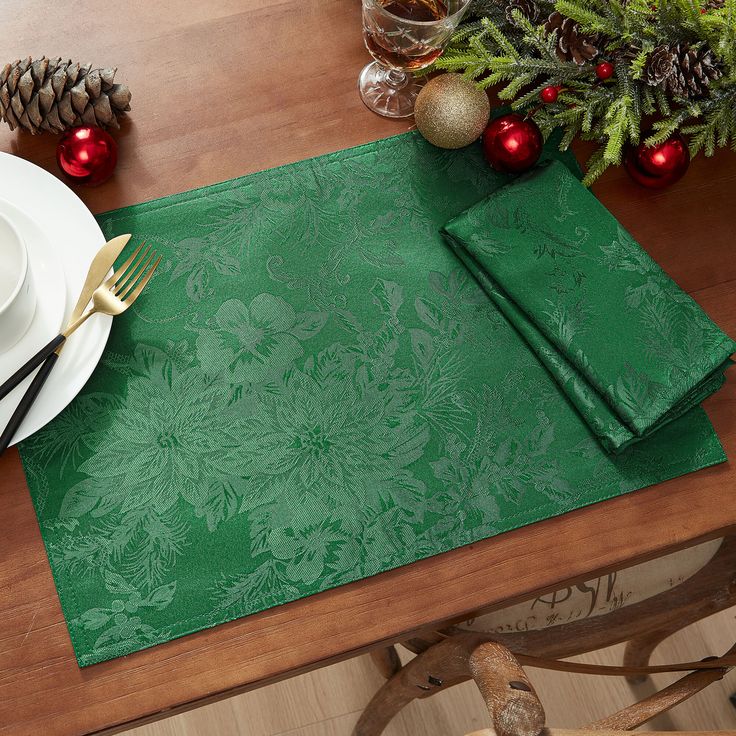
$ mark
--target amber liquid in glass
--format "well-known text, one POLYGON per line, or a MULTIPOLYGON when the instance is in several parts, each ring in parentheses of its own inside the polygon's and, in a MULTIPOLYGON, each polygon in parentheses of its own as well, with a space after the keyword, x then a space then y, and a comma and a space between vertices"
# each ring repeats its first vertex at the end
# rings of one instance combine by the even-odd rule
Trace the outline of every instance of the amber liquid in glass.
MULTIPOLYGON (((412 44, 402 39, 402 46, 394 46, 390 36, 376 35, 364 28, 365 43, 372 56, 386 66, 408 71, 426 68, 442 54, 442 48, 419 42, 412 44)), ((399 18, 417 22, 433 22, 448 17, 447 5, 441 0, 382 0, 381 5, 385 10, 399 18)))

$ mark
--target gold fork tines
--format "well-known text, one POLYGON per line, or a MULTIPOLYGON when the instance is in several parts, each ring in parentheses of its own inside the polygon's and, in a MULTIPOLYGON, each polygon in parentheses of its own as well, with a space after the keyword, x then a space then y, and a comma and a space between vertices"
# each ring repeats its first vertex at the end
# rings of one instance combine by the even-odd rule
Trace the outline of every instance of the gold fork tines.
POLYGON ((136 270, 144 270, 151 261, 155 252, 148 246, 141 254, 141 250, 145 244, 144 241, 136 250, 126 262, 104 283, 110 288, 114 287, 115 293, 119 295, 124 285, 136 274, 136 270), (150 253, 151 257, 148 261, 144 263, 145 259, 150 253))
POLYGON ((151 251, 147 250, 141 257, 141 261, 147 257, 145 263, 139 264, 139 268, 135 269, 131 271, 132 278, 127 277, 116 285, 116 296, 121 299, 125 299, 133 290, 140 281, 140 280, 148 270, 151 263, 156 255, 155 251, 151 251))
POLYGON ((121 314, 133 304, 150 280, 161 261, 161 257, 156 258, 156 252, 149 247, 144 249, 145 243, 141 243, 126 261, 100 286, 95 290, 92 296, 92 308, 86 312, 68 326, 62 334, 67 338, 91 316, 96 313, 102 313, 114 316, 121 314))
POLYGON ((143 241, 133 252, 129 258, 107 279, 103 281, 103 285, 109 287, 116 283, 119 278, 127 271, 133 262, 137 259, 138 255, 144 246, 146 241, 143 241))
MULTIPOLYGON (((159 257, 157 259, 138 282, 134 289, 132 285, 131 286, 132 292, 124 294, 123 297, 128 306, 134 302, 148 283, 163 258, 159 257)), ((153 254, 146 265, 146 268, 154 256, 153 254)))

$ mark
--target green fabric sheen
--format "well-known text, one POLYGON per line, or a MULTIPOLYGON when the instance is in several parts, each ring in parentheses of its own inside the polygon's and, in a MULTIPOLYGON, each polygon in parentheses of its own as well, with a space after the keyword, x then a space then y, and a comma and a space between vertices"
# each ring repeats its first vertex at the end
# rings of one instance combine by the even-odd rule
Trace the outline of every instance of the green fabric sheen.
POLYGON ((687 412, 720 387, 736 344, 713 323, 694 300, 679 288, 632 238, 588 189, 584 188, 564 165, 553 161, 504 186, 448 223, 442 232, 492 300, 525 339, 608 451, 619 452, 687 412))
MULTIPOLYGON (((102 661, 358 579, 725 460, 725 456, 705 413, 697 406, 618 455, 608 454, 497 303, 442 241, 441 226, 510 180, 487 167, 477 146, 443 152, 412 133, 102 215, 99 220, 107 236, 129 231, 159 248, 166 260, 133 310, 116 319, 103 360, 77 399, 42 431, 21 444, 21 456, 79 665, 102 661)), ((563 214, 566 190, 547 192, 563 214)), ((559 157, 576 172, 574 161, 547 150, 544 158, 559 157)))

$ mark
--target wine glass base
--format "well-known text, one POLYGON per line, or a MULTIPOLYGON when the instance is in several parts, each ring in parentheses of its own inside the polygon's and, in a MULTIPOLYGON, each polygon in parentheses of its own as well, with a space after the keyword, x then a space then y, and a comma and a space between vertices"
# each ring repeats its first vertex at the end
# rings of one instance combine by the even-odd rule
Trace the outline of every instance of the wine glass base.
POLYGON ((375 61, 366 66, 360 74, 358 83, 360 95, 365 105, 372 111, 384 117, 397 118, 407 118, 413 115, 415 101, 418 94, 424 84, 424 80, 418 79, 412 75, 390 70, 375 61))

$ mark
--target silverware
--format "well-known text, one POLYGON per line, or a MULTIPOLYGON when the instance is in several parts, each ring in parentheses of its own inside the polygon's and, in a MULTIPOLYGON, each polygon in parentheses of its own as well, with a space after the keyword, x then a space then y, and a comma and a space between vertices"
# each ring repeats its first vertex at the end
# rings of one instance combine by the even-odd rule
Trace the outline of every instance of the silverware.
MULTIPOLYGON (((125 234, 113 238, 100 248, 90 265, 87 276, 75 307, 70 316, 70 321, 75 321, 81 316, 91 299, 94 291, 103 281, 122 251, 130 240, 132 234, 125 234)), ((58 356, 63 346, 62 345, 56 352, 58 356)))
MULTIPOLYGON (((41 364, 43 364, 0 437, 0 454, 6 449, 44 384, 67 338, 93 314, 100 313, 116 316, 128 309, 140 295, 160 263, 160 257, 154 263, 155 253, 149 247, 141 254, 143 247, 142 243, 119 269, 101 284, 95 280, 104 278, 109 270, 109 264, 105 265, 102 258, 93 260, 88 277, 70 321, 64 331, 46 345, 0 387, 0 399, 4 396, 41 364), (87 312, 83 311, 89 302, 91 296, 92 306, 87 312)), ((104 258, 108 258, 116 247, 117 255, 131 236, 121 236, 126 242, 116 243, 106 251, 104 258)), ((103 251, 111 245, 112 241, 102 248, 103 251)))
MULTIPOLYGON (((91 299, 94 291, 103 281, 118 257, 130 239, 131 234, 125 234, 112 239, 102 246, 96 254, 91 263, 76 305, 70 316, 70 322, 78 319, 91 299)), ((0 401, 12 390, 29 374, 21 369, 0 385, 0 401)), ((51 363, 46 367, 46 375, 42 382, 38 375, 34 380, 43 383, 52 369, 61 350, 61 345, 54 353, 45 359, 51 363)), ((31 385, 27 390, 31 391, 31 385)))
POLYGON ((160 257, 153 262, 157 253, 148 247, 141 255, 142 243, 124 264, 108 279, 99 286, 92 294, 92 308, 67 325, 66 329, 49 344, 57 343, 61 346, 65 340, 93 314, 102 313, 111 316, 116 316, 127 310, 135 301, 141 293, 153 275, 161 260, 160 257))

